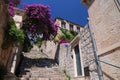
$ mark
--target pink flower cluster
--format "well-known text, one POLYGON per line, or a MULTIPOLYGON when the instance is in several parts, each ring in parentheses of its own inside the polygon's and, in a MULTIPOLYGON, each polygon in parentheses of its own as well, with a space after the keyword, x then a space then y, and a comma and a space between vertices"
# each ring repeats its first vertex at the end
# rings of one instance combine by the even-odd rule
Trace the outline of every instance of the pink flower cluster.
POLYGON ((58 43, 60 44, 71 43, 66 40, 62 40, 58 43))

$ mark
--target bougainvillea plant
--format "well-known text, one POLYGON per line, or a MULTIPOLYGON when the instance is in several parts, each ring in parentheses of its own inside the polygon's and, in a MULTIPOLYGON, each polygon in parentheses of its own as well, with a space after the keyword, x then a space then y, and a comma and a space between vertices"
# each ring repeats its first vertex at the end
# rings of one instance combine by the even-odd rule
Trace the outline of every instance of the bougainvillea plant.
POLYGON ((51 18, 50 9, 48 6, 45 6, 41 4, 33 4, 31 5, 26 5, 24 8, 26 12, 26 18, 23 22, 23 27, 22 27, 24 31, 32 35, 31 38, 37 38, 40 36, 38 35, 43 35, 42 38, 42 40, 47 40, 56 35, 57 33, 58 28, 57 24, 54 24, 54 22, 51 18))
POLYGON ((6 0, 6 3, 8 7, 8 11, 11 16, 12 16, 16 15, 14 13, 14 7, 18 6, 16 5, 19 4, 21 0, 6 0))

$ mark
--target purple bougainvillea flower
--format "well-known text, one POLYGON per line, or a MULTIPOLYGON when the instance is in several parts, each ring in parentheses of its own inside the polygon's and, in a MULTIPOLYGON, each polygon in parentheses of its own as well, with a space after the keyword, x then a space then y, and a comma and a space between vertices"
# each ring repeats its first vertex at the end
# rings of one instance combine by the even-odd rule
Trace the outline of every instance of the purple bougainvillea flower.
POLYGON ((14 11, 14 7, 16 7, 16 4, 15 3, 11 1, 11 2, 8 3, 8 11, 11 16, 14 16, 15 15, 14 11))
POLYGON ((8 11, 11 16, 14 16, 15 15, 14 10, 12 7, 9 7, 8 11))
POLYGON ((27 18, 22 22, 24 22, 23 27, 25 29, 31 33, 34 34, 35 33, 40 34, 38 33, 43 33, 43 39, 46 40, 50 38, 50 35, 54 35, 54 37, 57 33, 58 28, 57 24, 54 24, 54 22, 51 18, 50 11, 50 7, 49 6, 45 6, 41 4, 33 4, 31 5, 26 5, 24 8, 26 12, 26 16, 27 18), (29 29, 28 29, 24 27, 29 27, 29 29), (34 28, 33 26, 34 24, 34 28))

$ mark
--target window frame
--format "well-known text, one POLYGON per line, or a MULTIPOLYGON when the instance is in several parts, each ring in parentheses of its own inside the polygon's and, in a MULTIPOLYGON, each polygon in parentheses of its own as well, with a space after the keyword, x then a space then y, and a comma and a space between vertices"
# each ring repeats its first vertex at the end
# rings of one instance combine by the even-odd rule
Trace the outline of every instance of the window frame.
POLYGON ((80 32, 80 27, 77 27, 77 32, 80 32))
POLYGON ((61 26, 62 28, 66 28, 66 22, 62 21, 61 22, 61 26))
POLYGON ((69 30, 74 30, 74 25, 73 24, 69 24, 69 30))

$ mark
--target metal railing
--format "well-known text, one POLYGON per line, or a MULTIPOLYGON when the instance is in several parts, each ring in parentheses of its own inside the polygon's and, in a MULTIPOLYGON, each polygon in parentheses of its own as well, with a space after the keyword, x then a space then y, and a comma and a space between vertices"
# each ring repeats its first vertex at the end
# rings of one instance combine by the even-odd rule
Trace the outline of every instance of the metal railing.
POLYGON ((119 12, 120 12, 120 1, 118 0, 114 0, 115 3, 117 7, 119 12))
POLYGON ((104 80, 103 77, 103 76, 100 64, 99 59, 97 53, 98 55, 97 50, 97 49, 93 34, 90 24, 90 22, 88 22, 88 24, 84 27, 85 28, 81 30, 80 35, 80 39, 81 49, 81 53, 84 54, 85 57, 84 58, 85 64, 86 66, 93 65, 94 67, 93 71, 94 69, 93 73, 96 69, 98 71, 95 73, 98 73, 98 75, 91 78, 94 79, 104 80), (96 65, 93 64, 97 63, 96 64, 96 65))
POLYGON ((98 61, 108 65, 116 68, 120 69, 120 67, 107 62, 100 60, 98 60, 98 61))
POLYGON ((119 6, 120 6, 120 0, 115 0, 117 1, 119 6))
POLYGON ((98 74, 99 80, 105 80, 103 78, 103 74, 101 68, 100 61, 99 63, 99 58, 97 54, 98 54, 97 47, 95 42, 94 37, 90 23, 90 21, 88 25, 88 26, 91 38, 91 40, 93 48, 95 60, 97 67, 98 74))

